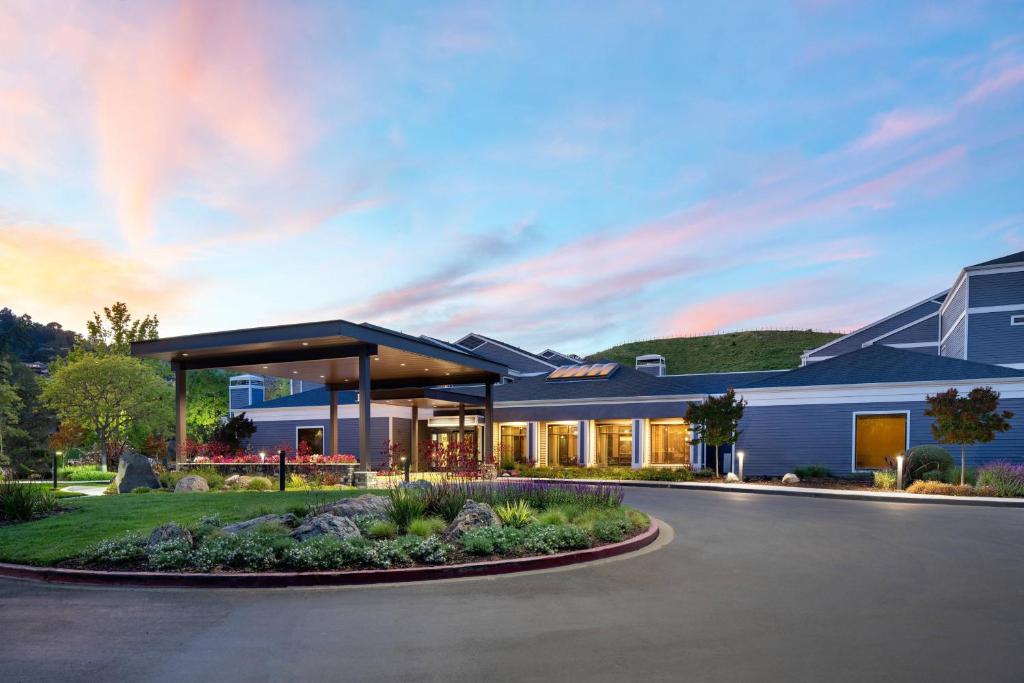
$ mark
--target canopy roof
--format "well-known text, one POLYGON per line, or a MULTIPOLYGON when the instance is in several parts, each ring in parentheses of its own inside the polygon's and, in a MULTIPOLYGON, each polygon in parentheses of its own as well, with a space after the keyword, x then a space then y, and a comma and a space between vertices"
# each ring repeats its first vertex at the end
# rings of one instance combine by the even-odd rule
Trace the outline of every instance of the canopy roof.
POLYGON ((298 379, 353 388, 358 385, 358 357, 365 351, 371 358, 372 389, 383 389, 496 382, 508 371, 505 366, 453 346, 422 337, 415 337, 366 323, 358 324, 342 320, 327 321, 204 333, 131 343, 131 355, 169 361, 184 369, 226 368, 248 373, 298 379))

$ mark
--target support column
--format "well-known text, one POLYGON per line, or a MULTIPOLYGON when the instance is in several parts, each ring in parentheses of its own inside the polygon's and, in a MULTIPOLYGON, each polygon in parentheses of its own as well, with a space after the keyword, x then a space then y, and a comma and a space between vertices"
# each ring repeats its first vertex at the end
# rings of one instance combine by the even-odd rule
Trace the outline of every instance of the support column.
POLYGON ((334 384, 329 384, 328 388, 330 400, 329 419, 330 436, 329 441, 329 450, 328 455, 334 455, 338 454, 339 433, 338 410, 338 387, 334 384))
POLYGON ((175 414, 176 462, 181 463, 186 460, 187 416, 186 370, 179 363, 175 362, 171 366, 174 372, 175 392, 175 414))
POLYGON ((483 447, 481 451, 484 463, 493 463, 493 383, 488 381, 485 385, 484 426, 483 433, 484 443, 483 447))
POLYGON ((414 471, 420 472, 419 454, 419 450, 418 446, 419 442, 418 407, 415 401, 411 408, 410 445, 410 452, 409 454, 410 462, 414 471))
POLYGON ((370 429, 371 413, 370 409, 371 401, 371 367, 369 351, 362 349, 359 355, 359 454, 362 471, 368 472, 372 470, 370 446, 370 429))
POLYGON ((460 444, 464 441, 465 425, 465 404, 460 403, 458 407, 458 436, 460 444))

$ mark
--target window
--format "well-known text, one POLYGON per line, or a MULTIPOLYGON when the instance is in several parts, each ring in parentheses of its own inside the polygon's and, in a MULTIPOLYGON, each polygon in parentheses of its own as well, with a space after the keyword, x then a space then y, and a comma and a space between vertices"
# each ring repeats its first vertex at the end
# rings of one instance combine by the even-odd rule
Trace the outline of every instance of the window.
POLYGON ((689 430, 689 425, 685 423, 651 423, 650 465, 683 465, 687 466, 691 465, 689 430))
POLYGON ((323 449, 324 431, 323 427, 298 427, 297 431, 296 446, 297 450, 308 449, 308 454, 315 454, 319 455, 324 453, 323 449))
POLYGON ((562 424, 548 424, 547 457, 549 466, 578 466, 578 427, 575 423, 570 425, 562 424))
POLYGON ((889 467, 889 459, 905 451, 908 445, 908 413, 895 413, 893 414, 855 414, 855 435, 854 439, 855 457, 855 469, 881 469, 889 467))
POLYGON ((1015 314, 1011 316, 1011 325, 1015 326, 1024 325, 1024 315, 1015 314))
POLYGON ((528 458, 527 445, 527 427, 515 425, 501 425, 500 430, 500 453, 502 461, 511 460, 517 463, 526 463, 528 458))
POLYGON ((632 428, 630 423, 598 423, 597 430, 596 458, 598 466, 630 466, 632 462, 632 428))

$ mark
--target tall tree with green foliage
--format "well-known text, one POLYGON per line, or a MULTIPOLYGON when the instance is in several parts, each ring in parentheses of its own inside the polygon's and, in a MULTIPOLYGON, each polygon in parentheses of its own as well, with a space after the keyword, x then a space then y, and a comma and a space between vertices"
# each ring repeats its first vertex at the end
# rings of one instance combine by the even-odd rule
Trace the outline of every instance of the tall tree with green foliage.
POLYGON ((41 388, 36 374, 12 355, 0 353, 0 385, 4 385, 7 389, 0 389, 0 411, 6 415, 0 421, 4 422, 2 435, 4 460, 18 477, 32 473, 44 471, 49 467, 47 453, 47 439, 54 426, 54 414, 41 404, 41 388))
POLYGON ((965 485, 966 457, 966 446, 993 441, 998 433, 1009 431, 1011 427, 1012 411, 998 411, 1000 394, 990 387, 976 387, 962 397, 956 387, 926 398, 929 406, 924 412, 925 416, 935 418, 931 427, 932 435, 938 443, 961 446, 960 484, 965 485))
POLYGON ((727 444, 736 444, 741 433, 739 424, 743 416, 746 403, 744 399, 736 397, 735 391, 731 388, 719 396, 709 395, 703 402, 689 404, 685 418, 694 430, 694 441, 713 446, 715 455, 715 473, 720 475, 719 451, 720 447, 727 444))
POLYGON ((8 358, 0 356, 0 463, 8 463, 5 445, 5 436, 8 441, 10 433, 17 428, 23 403, 12 381, 12 367, 8 358))
POLYGON ((159 318, 154 314, 146 316, 140 320, 133 320, 125 302, 115 302, 112 306, 104 308, 104 314, 102 318, 99 313, 95 312, 92 320, 86 321, 87 333, 85 342, 90 350, 99 351, 107 351, 120 354, 128 354, 130 350, 130 342, 158 339, 159 318))
POLYGON ((216 430, 228 413, 228 396, 230 373, 217 369, 189 371, 186 375, 187 413, 187 430, 191 439, 204 442, 211 440, 216 430))

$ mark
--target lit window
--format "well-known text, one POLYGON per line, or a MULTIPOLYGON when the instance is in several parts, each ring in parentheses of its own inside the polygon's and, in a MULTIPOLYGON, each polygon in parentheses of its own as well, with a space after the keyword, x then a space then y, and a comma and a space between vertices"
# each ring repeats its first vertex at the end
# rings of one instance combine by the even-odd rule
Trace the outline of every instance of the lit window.
POLYGON ((547 446, 547 457, 549 466, 578 466, 578 427, 575 423, 570 425, 562 424, 548 425, 547 446))
POLYGON ((650 463, 656 465, 691 465, 690 450, 689 427, 686 423, 652 423, 651 428, 651 438, 650 463))
POLYGON ((598 436, 597 440, 596 457, 598 466, 630 466, 632 462, 632 428, 630 423, 608 423, 597 425, 598 436))
POLYGON ((1024 325, 1024 315, 1011 315, 1011 325, 1017 326, 1020 325, 1024 325))
POLYGON ((303 443, 310 454, 323 454, 324 429, 321 427, 301 427, 297 429, 296 449, 303 450, 303 443))
POLYGON ((871 414, 857 415, 855 419, 855 463, 857 469, 883 469, 890 466, 889 460, 907 449, 907 439, 908 417, 903 412, 894 414, 871 414))
POLYGON ((509 459, 517 463, 525 463, 527 460, 527 450, 526 446, 527 430, 526 426, 506 425, 500 426, 500 452, 502 460, 509 459))

